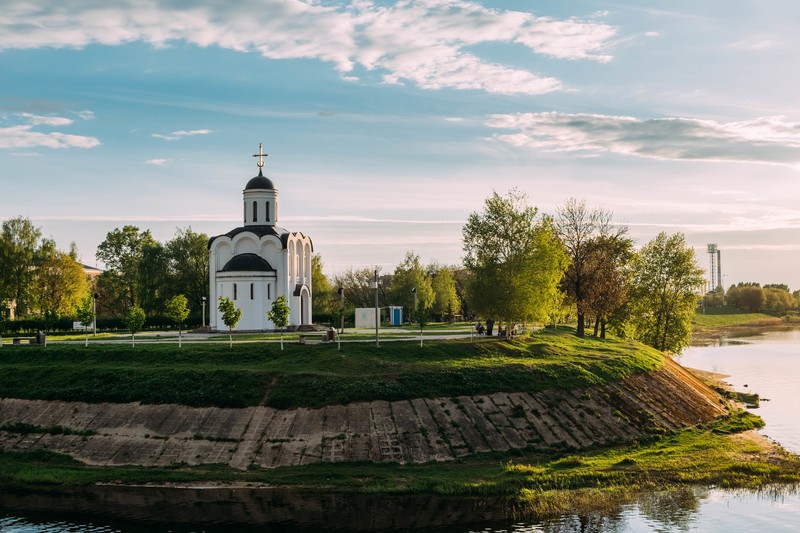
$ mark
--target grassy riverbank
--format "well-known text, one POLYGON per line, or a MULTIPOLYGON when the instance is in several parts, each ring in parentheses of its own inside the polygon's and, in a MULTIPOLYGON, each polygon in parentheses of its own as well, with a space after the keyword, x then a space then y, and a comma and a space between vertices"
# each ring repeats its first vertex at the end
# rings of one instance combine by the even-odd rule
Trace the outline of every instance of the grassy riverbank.
POLYGON ((358 463, 326 463, 271 470, 252 469, 240 471, 217 465, 201 467, 176 466, 158 469, 135 467, 90 467, 65 456, 43 451, 19 453, 0 452, 0 486, 17 487, 37 485, 140 484, 162 484, 182 486, 274 486, 305 490, 386 494, 497 495, 510 497, 534 513, 563 512, 582 499, 611 498, 646 489, 693 485, 754 488, 768 484, 800 481, 800 459, 748 430, 761 424, 757 417, 740 412, 727 419, 702 428, 694 428, 654 438, 652 442, 613 448, 549 456, 526 450, 503 454, 485 454, 462 458, 454 462, 413 465, 358 463))
POLYGON ((662 366, 662 354, 643 345, 614 339, 577 339, 571 330, 543 331, 529 338, 510 342, 489 338, 430 342, 421 348, 417 342, 384 343, 379 349, 368 343, 346 344, 340 352, 335 344, 313 345, 288 344, 282 352, 277 344, 242 344, 238 345, 196 344, 180 347, 164 343, 133 347, 122 345, 62 345, 4 348, 0 356, 0 396, 12 398, 117 403, 138 402, 154 404, 171 403, 193 406, 242 407, 261 405, 280 408, 314 407, 363 401, 442 397, 516 391, 534 392, 551 388, 574 389, 607 383, 662 366))

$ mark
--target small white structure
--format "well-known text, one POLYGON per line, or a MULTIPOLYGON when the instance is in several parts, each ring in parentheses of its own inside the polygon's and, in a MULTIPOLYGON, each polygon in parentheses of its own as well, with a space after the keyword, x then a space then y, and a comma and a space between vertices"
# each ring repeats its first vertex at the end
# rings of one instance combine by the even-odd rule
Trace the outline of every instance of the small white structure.
POLYGON ((242 309, 242 316, 234 331, 260 331, 278 329, 266 316, 276 298, 285 295, 290 308, 289 327, 312 324, 312 291, 311 270, 313 246, 311 239, 301 233, 292 233, 278 226, 278 193, 271 180, 263 175, 263 158, 267 156, 259 145, 258 161, 259 175, 248 181, 243 191, 243 225, 209 240, 209 287, 210 305, 209 324, 212 330, 227 330, 218 307, 219 298, 223 296, 231 299, 237 308, 242 309))
POLYGON ((355 328, 375 328, 375 307, 369 308, 355 308, 355 328))

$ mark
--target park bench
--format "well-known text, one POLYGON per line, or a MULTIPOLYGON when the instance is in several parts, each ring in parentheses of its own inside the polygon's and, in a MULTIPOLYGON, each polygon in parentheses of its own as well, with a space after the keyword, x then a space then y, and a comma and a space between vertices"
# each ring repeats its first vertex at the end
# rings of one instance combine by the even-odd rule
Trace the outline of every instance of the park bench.
POLYGON ((19 346, 24 344, 31 345, 37 345, 41 344, 46 346, 46 334, 39 332, 35 336, 31 337, 11 337, 11 346, 19 346))

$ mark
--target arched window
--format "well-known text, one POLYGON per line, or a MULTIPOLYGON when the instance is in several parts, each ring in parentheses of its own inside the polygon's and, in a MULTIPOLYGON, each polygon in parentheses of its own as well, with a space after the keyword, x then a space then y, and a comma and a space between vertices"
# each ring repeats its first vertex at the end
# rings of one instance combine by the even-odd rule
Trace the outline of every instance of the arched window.
POLYGON ((253 222, 256 222, 257 220, 257 202, 255 201, 253 201, 253 222))
POLYGON ((268 201, 265 204, 265 214, 266 216, 265 221, 268 222, 270 221, 270 217, 269 210, 270 212, 269 205, 270 205, 268 201))
POLYGON ((254 285, 252 282, 250 285, 250 297, 252 301, 254 298, 254 285))
POLYGON ((237 292, 237 285, 235 282, 233 285, 233 299, 236 300, 238 295, 237 292))
POLYGON ((271 300, 271 284, 268 283, 267 286, 267 299, 270 300, 271 300))

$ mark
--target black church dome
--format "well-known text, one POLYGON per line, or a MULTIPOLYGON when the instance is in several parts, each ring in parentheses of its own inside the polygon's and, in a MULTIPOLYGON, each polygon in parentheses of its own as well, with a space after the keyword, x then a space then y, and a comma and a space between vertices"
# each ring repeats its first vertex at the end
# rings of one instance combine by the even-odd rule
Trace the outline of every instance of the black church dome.
POLYGON ((249 180, 244 190, 249 190, 262 189, 273 190, 275 189, 274 185, 270 179, 264 176, 261 170, 259 170, 259 175, 249 180))

